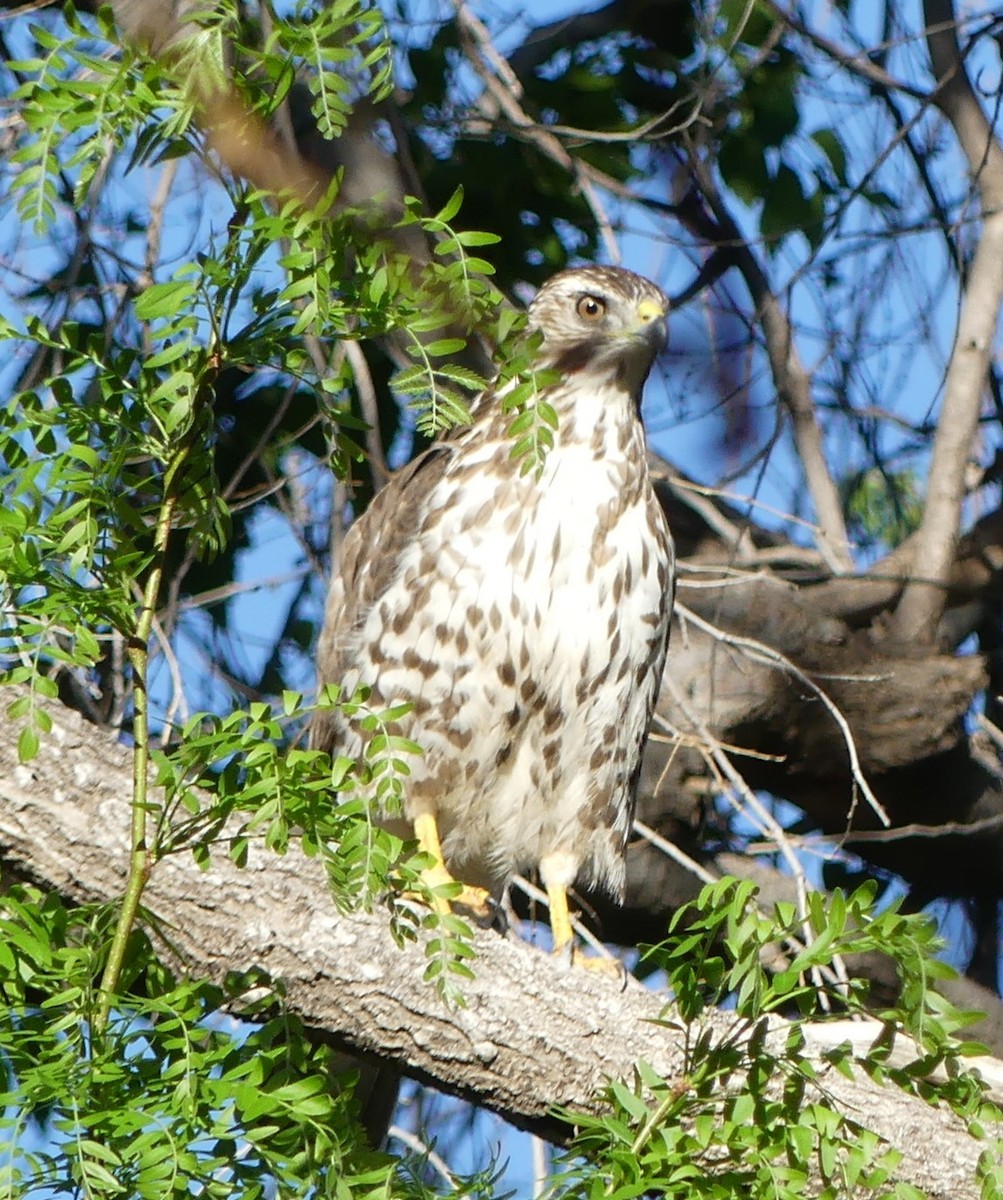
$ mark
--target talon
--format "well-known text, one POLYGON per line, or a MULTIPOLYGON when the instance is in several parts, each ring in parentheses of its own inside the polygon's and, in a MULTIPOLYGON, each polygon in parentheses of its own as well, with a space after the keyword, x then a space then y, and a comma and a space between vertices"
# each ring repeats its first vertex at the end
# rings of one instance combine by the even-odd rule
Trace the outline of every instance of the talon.
POLYGON ((462 891, 449 902, 454 910, 460 910, 482 928, 504 927, 505 918, 502 909, 486 890, 469 885, 463 885, 462 891))
POLYGON ((574 967, 586 969, 597 974, 603 975, 614 980, 620 984, 622 989, 626 987, 627 973, 625 966, 620 960, 614 957, 596 956, 586 956, 580 949, 575 948, 572 955, 572 963, 574 967))

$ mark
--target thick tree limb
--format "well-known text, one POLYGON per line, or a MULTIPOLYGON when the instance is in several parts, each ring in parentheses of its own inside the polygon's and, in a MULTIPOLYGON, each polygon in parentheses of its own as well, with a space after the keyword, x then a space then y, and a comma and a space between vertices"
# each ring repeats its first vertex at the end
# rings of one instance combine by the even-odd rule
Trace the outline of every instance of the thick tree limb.
MULTIPOLYGON (((567 970, 531 947, 487 933, 477 935, 477 978, 469 986, 466 1008, 448 1009, 421 979, 425 958, 420 945, 396 949, 379 914, 342 918, 330 906, 320 865, 292 854, 284 859, 255 851, 247 869, 238 869, 222 856, 203 874, 186 855, 158 863, 145 894, 146 905, 167 927, 175 955, 194 974, 220 979, 229 971, 260 967, 285 982, 289 1004, 312 1025, 349 1047, 394 1062, 414 1075, 486 1105, 522 1125, 553 1135, 561 1131, 550 1115, 554 1104, 594 1111, 598 1092, 610 1076, 630 1077, 634 1062, 644 1058, 669 1080, 682 1081, 685 1072, 680 1029, 653 1024, 662 1011, 662 999, 633 984, 624 992, 610 981, 567 970)), ((31 765, 17 765, 16 732, 8 723, 0 732, 0 856, 13 872, 76 900, 110 900, 120 893, 126 873, 130 758, 108 735, 56 706, 54 729, 31 765)), ((957 1200, 978 1196, 974 1167, 982 1147, 949 1112, 862 1078, 849 1082, 822 1066, 822 1081, 830 1100, 881 1134, 905 1154, 899 1174, 934 1197, 957 1200)), ((835 1037, 825 1026, 806 1026, 809 1043, 822 1051, 835 1037)), ((786 1027, 778 1021, 775 1036, 784 1037, 786 1027)))

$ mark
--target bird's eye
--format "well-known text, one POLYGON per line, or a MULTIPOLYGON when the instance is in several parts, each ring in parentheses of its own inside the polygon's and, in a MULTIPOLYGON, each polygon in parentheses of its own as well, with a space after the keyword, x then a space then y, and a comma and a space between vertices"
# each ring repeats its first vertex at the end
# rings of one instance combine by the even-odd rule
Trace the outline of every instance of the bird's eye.
POLYGON ((586 322, 596 322, 602 319, 606 311, 606 304, 604 300, 594 295, 584 295, 578 301, 576 308, 577 314, 586 322))

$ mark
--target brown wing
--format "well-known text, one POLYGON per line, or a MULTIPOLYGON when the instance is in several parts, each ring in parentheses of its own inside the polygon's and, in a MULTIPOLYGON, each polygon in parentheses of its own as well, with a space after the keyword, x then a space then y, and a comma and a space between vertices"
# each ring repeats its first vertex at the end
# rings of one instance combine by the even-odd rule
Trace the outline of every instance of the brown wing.
MULTIPOLYGON (((439 442, 428 449, 392 477, 348 530, 339 553, 339 571, 333 576, 326 601, 324 622, 317 648, 317 689, 327 683, 338 684, 353 665, 355 640, 353 636, 396 577, 402 551, 417 537, 425 511, 424 499, 441 478, 456 448, 448 442, 439 442)), ((314 715, 310 740, 312 746, 331 750, 335 734, 334 722, 323 712, 314 715)))

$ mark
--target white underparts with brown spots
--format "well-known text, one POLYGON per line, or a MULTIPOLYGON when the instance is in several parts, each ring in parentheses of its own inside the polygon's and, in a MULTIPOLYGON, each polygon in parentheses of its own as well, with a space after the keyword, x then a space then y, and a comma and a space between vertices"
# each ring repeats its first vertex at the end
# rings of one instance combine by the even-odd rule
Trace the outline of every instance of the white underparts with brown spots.
MULTIPOLYGON (((511 416, 491 394, 476 403, 474 420, 394 477, 350 531, 342 547, 341 577, 332 584, 319 652, 319 678, 341 684, 347 696, 361 683, 372 687, 371 708, 407 702, 413 709, 390 729, 421 744, 425 753, 408 761, 404 816, 431 813, 437 821, 446 863, 457 878, 498 892, 513 872, 539 866, 545 883, 568 888, 579 873, 620 896, 639 765, 666 653, 674 580, 671 538, 648 475, 639 410, 640 390, 665 334, 666 299, 653 284, 618 268, 579 268, 549 280, 530 309, 552 362, 565 363, 565 375, 545 396, 558 412, 558 429, 539 478, 512 459, 511 416)), ((316 721, 312 742, 360 758, 370 734, 336 714, 316 721)))
POLYGON ((668 623, 668 578, 659 547, 670 543, 644 467, 643 437, 629 393, 603 388, 589 391, 574 413, 561 413, 556 445, 548 454, 541 477, 520 474, 515 464, 502 478, 485 467, 511 445, 504 426, 471 443, 430 495, 420 534, 401 557, 397 577, 358 634, 358 642, 379 669, 370 677, 361 669, 356 678, 377 688, 380 702, 416 705, 403 730, 425 747, 424 759, 410 763, 409 815, 428 805, 438 816, 445 855, 457 878, 495 888, 512 874, 561 851, 569 878, 552 880, 570 887, 580 867, 615 893, 621 892, 630 792, 661 670, 668 623))

